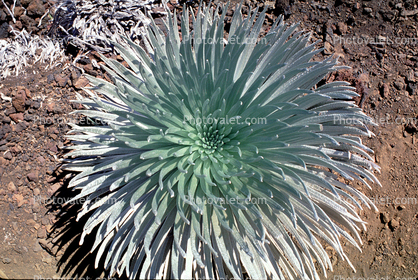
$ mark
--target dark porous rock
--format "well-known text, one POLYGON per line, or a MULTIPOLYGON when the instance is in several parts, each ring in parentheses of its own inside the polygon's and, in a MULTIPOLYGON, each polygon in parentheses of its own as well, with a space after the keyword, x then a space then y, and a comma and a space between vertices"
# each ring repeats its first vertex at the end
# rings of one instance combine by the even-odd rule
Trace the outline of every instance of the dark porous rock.
POLYGON ((33 111, 33 109, 29 109, 28 112, 29 113, 24 115, 24 120, 28 122, 30 122, 34 120, 35 116, 31 115, 31 114, 35 113, 33 111))
POLYGON ((3 22, 0 26, 0 39, 4 39, 8 37, 8 33, 9 25, 7 22, 3 22))
POLYGON ((5 116, 2 120, 3 123, 8 124, 12 121, 11 120, 10 117, 6 116, 5 116))
POLYGON ((412 122, 408 122, 405 126, 405 131, 411 134, 415 134, 414 133, 418 132, 418 130, 416 124, 412 122))
POLYGON ((339 35, 346 35, 346 34, 348 30, 348 29, 347 25, 343 22, 338 22, 337 25, 337 30, 339 35))
POLYGON ((46 171, 47 174, 50 175, 54 174, 55 168, 52 166, 48 166, 47 170, 46 171))
POLYGON ((29 160, 29 156, 25 154, 23 155, 22 155, 21 159, 23 162, 27 162, 29 160))
POLYGON ((399 221, 395 219, 392 219, 389 223, 389 228, 393 231, 399 227, 399 221))
POLYGON ((28 180, 31 181, 37 182, 39 178, 38 177, 38 172, 35 171, 30 173, 27 175, 28 180))
POLYGON ((389 222, 389 218, 387 213, 382 212, 381 214, 380 212, 380 219, 383 224, 385 224, 389 222))
POLYGON ((53 151, 51 152, 57 153, 58 151, 57 144, 56 146, 55 142, 51 141, 52 142, 48 142, 46 146, 48 150, 53 151))
POLYGON ((1 9, 0 10, 0 22, 5 22, 7 16, 5 12, 1 9))
POLYGON ((55 81, 55 78, 53 74, 49 74, 47 77, 47 83, 50 84, 55 81))
POLYGON ((45 163, 45 158, 42 156, 38 156, 40 157, 37 157, 38 162, 42 165, 46 164, 45 163))
POLYGON ((275 14, 283 14, 286 16, 290 15, 290 5, 291 1, 289 0, 276 0, 275 3, 275 14))
POLYGON ((36 101, 35 101, 31 103, 31 108, 35 109, 36 110, 40 108, 41 107, 41 103, 36 101))
POLYGON ((380 95, 385 98, 388 98, 390 94, 390 89, 388 84, 386 83, 380 83, 379 89, 380 91, 380 95))
POLYGON ((68 76, 60 74, 56 74, 55 76, 54 74, 54 78, 57 83, 60 87, 65 87, 65 86, 68 82, 69 79, 68 76))
POLYGON ((9 116, 11 114, 16 113, 16 109, 13 107, 9 107, 11 108, 7 108, 4 112, 6 116, 9 116))
POLYGON ((394 87, 398 90, 402 90, 405 89, 405 85, 402 81, 398 80, 393 83, 394 87))
POLYGON ((91 64, 87 64, 89 65, 86 65, 83 67, 87 74, 94 76, 97 76, 98 74, 98 72, 94 70, 92 65, 91 64))
POLYGON ((365 7, 363 10, 363 13, 366 14, 372 14, 373 10, 373 9, 369 7, 365 7))
POLYGON ((417 85, 415 83, 411 82, 409 83, 408 84, 406 90, 408 91, 410 95, 417 95, 418 91, 417 89, 417 85))
POLYGON ((88 85, 89 83, 89 82, 85 77, 81 77, 77 79, 75 83, 73 83, 73 84, 76 89, 80 89, 88 85))
POLYGON ((24 26, 32 26, 36 25, 36 21, 30 17, 26 15, 22 15, 20 18, 20 20, 24 26))
POLYGON ((45 12, 45 8, 42 3, 42 1, 36 0, 35 1, 31 1, 27 9, 27 14, 30 16, 35 18, 38 17, 42 16, 45 12))
POLYGON ((25 10, 23 7, 21 7, 17 6, 16 8, 15 6, 14 14, 15 18, 18 18, 24 14, 25 10))
POLYGON ((20 3, 25 7, 26 7, 30 4, 32 4, 30 3, 34 0, 20 0, 20 3))
POLYGON ((16 21, 16 23, 14 25, 15 28, 19 30, 22 30, 23 26, 21 21, 16 21))
POLYGON ((81 75, 81 73, 79 71, 73 70, 72 69, 70 77, 73 84, 76 82, 81 75))
POLYGON ((18 113, 19 112, 24 112, 25 110, 26 95, 24 90, 19 90, 12 99, 12 104, 18 113))
POLYGON ((44 228, 39 228, 37 234, 38 238, 43 239, 45 239, 47 236, 46 229, 44 228))
POLYGON ((84 65, 88 65, 91 64, 91 61, 89 57, 84 56, 82 57, 81 58, 77 60, 80 64, 84 65))
POLYGON ((10 160, 14 157, 12 155, 9 151, 5 153, 3 157, 8 160, 10 160))
POLYGON ((35 213, 39 213, 41 210, 41 206, 38 202, 34 202, 32 206, 32 212, 35 213))
POLYGON ((15 131, 19 133, 20 132, 24 130, 28 127, 28 124, 27 123, 22 121, 23 122, 18 123, 15 128, 15 131))
POLYGON ((11 132, 11 128, 10 125, 6 124, 0 127, 0 139, 1 139, 5 136, 10 132, 11 132))
POLYGON ((380 10, 379 12, 381 15, 384 21, 389 21, 389 22, 393 20, 395 17, 395 12, 391 10, 380 10))
POLYGON ((10 118, 15 122, 17 123, 24 120, 24 116, 23 113, 13 113, 15 114, 10 114, 10 118))

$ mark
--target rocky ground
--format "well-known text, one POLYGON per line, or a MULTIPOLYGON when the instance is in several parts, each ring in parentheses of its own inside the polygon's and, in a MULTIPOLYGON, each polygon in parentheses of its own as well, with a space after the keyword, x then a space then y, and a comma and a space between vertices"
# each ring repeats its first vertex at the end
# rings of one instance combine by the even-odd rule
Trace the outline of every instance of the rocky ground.
MULTIPOLYGON (((311 32, 313 40, 322 40, 323 52, 315 59, 322 59, 334 53, 340 56, 340 62, 352 69, 330 75, 327 80, 346 80, 352 83, 361 95, 356 102, 380 125, 371 129, 377 136, 363 141, 375 151, 375 159, 382 168, 379 179, 383 187, 375 186, 371 190, 358 186, 379 208, 379 213, 364 208, 361 214, 367 224, 367 231, 361 232, 362 252, 347 243, 345 250, 357 271, 353 271, 347 263, 340 260, 329 247, 329 251, 335 270, 327 273, 330 279, 353 277, 376 277, 388 279, 416 279, 418 275, 418 189, 417 168, 418 76, 418 9, 416 0, 398 1, 347 1, 343 0, 301 1, 284 0, 275 2, 261 1, 245 2, 244 13, 248 13, 248 5, 268 8, 265 30, 279 14, 284 14, 288 23, 300 22, 301 28, 311 32)), ((81 75, 83 71, 95 76, 102 76, 102 71, 91 64, 92 59, 101 60, 92 52, 79 60, 75 66, 70 65, 45 71, 44 65, 36 65, 27 68, 25 74, 0 81, 0 213, 0 269, 0 278, 32 278, 36 275, 59 278, 66 271, 63 262, 64 251, 53 244, 58 240, 50 238, 58 214, 51 206, 51 197, 66 181, 67 175, 62 173, 59 166, 63 154, 62 147, 67 144, 64 136, 69 130, 68 122, 80 123, 87 120, 68 114, 78 106, 71 102, 88 82, 81 75)), ((16 2, 15 23, 4 6, 0 6, 0 38, 10 36, 9 30, 13 28, 17 30, 24 28, 40 35, 46 34, 51 25, 51 16, 41 17, 55 4, 50 1, 34 1, 22 0, 16 2)), ((181 10, 181 6, 172 1, 169 8, 181 10)), ((9 8, 13 5, 13 1, 5 1, 9 8)), ((231 9, 226 20, 230 21, 231 9)))

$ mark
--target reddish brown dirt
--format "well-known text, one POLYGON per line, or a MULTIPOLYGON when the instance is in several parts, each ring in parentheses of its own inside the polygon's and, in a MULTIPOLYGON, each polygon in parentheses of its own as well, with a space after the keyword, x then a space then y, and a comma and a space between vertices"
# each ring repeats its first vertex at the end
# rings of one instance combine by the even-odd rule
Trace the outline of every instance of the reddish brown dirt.
MULTIPOLYGON (((278 13, 284 13, 288 24, 299 22, 302 29, 312 32, 312 40, 324 40, 321 44, 325 49, 316 59, 322 59, 333 53, 339 54, 341 64, 350 66, 351 70, 328 76, 327 80, 342 79, 351 82, 363 96, 357 100, 367 114, 373 117, 379 125, 371 129, 377 136, 363 141, 374 150, 377 163, 381 166, 381 174, 377 175, 383 187, 373 185, 372 191, 358 184, 358 188, 374 201, 379 209, 376 213, 367 209, 360 212, 367 225, 367 231, 361 232, 362 252, 343 241, 345 251, 357 271, 355 272, 330 249, 328 250, 334 266, 334 272, 327 271, 328 279, 344 279, 350 277, 397 279, 416 279, 418 275, 418 181, 417 152, 418 84, 417 29, 418 13, 417 0, 399 1, 333 1, 327 0, 316 2, 283 0, 276 3, 276 9, 269 8, 265 28, 275 19, 278 13)), ((0 82, 0 92, 13 99, 13 103, 1 99, 0 122, 0 213, 0 267, 0 279, 6 275, 10 278, 33 278, 35 274, 47 277, 60 277, 57 264, 63 252, 52 245, 52 240, 47 238, 56 219, 52 212, 47 214, 48 199, 65 182, 58 165, 62 154, 61 148, 65 143, 64 135, 69 129, 67 121, 80 121, 67 114, 77 107, 70 103, 85 82, 74 69, 55 69, 45 72, 45 66, 36 65, 24 75, 9 78, 0 82)), ((84 65, 78 65, 94 76, 100 73, 86 60, 84 65)), ((1 18, 14 25, 1 5, 1 18)), ((254 1, 251 5, 267 6, 274 3, 254 1)), ((47 24, 33 31, 41 35, 47 24)), ((29 25, 33 22, 26 19, 29 25)))

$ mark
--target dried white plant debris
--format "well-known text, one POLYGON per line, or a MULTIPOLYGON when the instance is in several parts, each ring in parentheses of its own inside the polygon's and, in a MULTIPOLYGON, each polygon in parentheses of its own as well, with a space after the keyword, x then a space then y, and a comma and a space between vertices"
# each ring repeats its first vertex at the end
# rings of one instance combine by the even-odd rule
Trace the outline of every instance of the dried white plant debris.
POLYGON ((150 23, 149 15, 165 15, 166 0, 113 0, 109 1, 101 0, 64 0, 57 3, 55 9, 54 20, 47 36, 30 35, 25 29, 21 31, 11 30, 12 36, 6 39, 0 39, 0 80, 12 75, 18 75, 24 71, 26 67, 40 61, 48 64, 48 68, 56 65, 65 59, 64 46, 69 43, 84 51, 95 50, 102 53, 112 51, 111 45, 108 43, 109 39, 119 41, 120 36, 125 36, 136 42, 145 31, 145 26, 150 23))
POLYGON ((134 41, 141 36, 145 26, 150 23, 148 12, 156 14, 165 14, 164 7, 167 1, 144 0, 109 0, 66 0, 59 3, 55 13, 53 25, 50 31, 50 35, 63 37, 66 41, 82 49, 93 49, 102 52, 107 52, 112 50, 107 42, 110 38, 115 39, 120 35, 126 36, 130 38, 134 41))
POLYGON ((65 58, 64 50, 60 45, 59 41, 51 39, 47 37, 41 37, 37 35, 32 35, 24 29, 21 31, 12 30, 11 32, 15 35, 12 38, 0 39, 0 78, 3 79, 11 75, 17 76, 26 70, 24 68, 37 62, 47 63, 46 69, 57 65, 57 64, 62 63, 65 58))

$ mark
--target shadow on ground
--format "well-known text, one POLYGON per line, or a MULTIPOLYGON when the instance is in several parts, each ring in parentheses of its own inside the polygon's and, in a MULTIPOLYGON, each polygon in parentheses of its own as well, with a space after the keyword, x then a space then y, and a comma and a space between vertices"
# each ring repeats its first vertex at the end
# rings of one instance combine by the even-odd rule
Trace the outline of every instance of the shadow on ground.
MULTIPOLYGON (((55 213, 56 219, 57 220, 49 237, 53 242, 54 246, 57 246, 58 251, 62 251, 62 255, 58 261, 57 267, 62 277, 66 277, 92 279, 109 277, 109 270, 104 269, 104 265, 105 253, 102 257, 97 268, 94 267, 95 261, 95 257, 99 248, 90 253, 91 245, 94 244, 97 228, 85 237, 83 245, 79 244, 84 225, 91 215, 87 214, 80 218, 80 220, 76 220, 78 214, 82 207, 82 203, 78 201, 66 205, 57 203, 50 203, 49 207, 49 211, 55 213)), ((68 188, 69 178, 64 184, 54 195, 52 201, 68 201, 76 195, 77 193, 68 188)), ((125 274, 117 279, 128 279, 125 274)))

